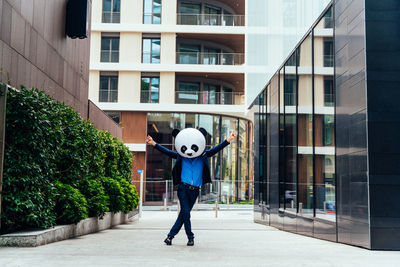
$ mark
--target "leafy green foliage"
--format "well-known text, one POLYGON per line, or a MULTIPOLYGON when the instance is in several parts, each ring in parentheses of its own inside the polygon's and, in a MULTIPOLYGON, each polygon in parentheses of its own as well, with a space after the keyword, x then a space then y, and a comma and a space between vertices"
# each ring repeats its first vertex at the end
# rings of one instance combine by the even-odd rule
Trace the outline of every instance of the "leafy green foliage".
POLYGON ((100 180, 94 179, 86 179, 81 182, 79 189, 83 193, 86 198, 88 206, 88 211, 89 217, 98 217, 102 218, 105 213, 109 211, 109 196, 105 194, 105 191, 100 180))
POLYGON ((128 148, 120 141, 107 132, 97 130, 89 121, 85 121, 71 108, 54 100, 44 93, 36 89, 30 90, 23 88, 20 92, 9 91, 7 97, 6 131, 3 186, 2 197, 1 232, 8 232, 28 228, 47 228, 61 222, 68 223, 73 223, 86 216, 103 216, 106 211, 128 211, 128 208, 137 207, 136 191, 124 183, 121 187, 120 181, 125 180, 130 186, 132 157, 128 148), (60 196, 71 192, 72 196, 60 196))
POLYGON ((120 180, 120 182, 119 182, 124 195, 125 201, 125 205, 123 210, 122 211, 126 213, 133 210, 134 209, 138 206, 139 198, 137 191, 134 185, 130 184, 128 181, 124 180, 120 180))
POLYGON ((61 183, 62 182, 56 181, 55 186, 57 191, 56 198, 55 212, 57 213, 57 217, 56 222, 59 224, 77 223, 82 220, 88 217, 87 206, 87 202, 85 198, 79 190, 74 188, 70 185, 61 183))

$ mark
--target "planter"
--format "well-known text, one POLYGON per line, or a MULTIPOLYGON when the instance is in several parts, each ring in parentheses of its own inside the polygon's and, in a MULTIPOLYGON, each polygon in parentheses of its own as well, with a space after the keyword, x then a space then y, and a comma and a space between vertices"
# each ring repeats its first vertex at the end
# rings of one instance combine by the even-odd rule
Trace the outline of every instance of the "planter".
POLYGON ((138 210, 134 210, 127 214, 123 213, 117 213, 107 212, 102 219, 94 217, 83 220, 76 224, 64 225, 56 226, 52 228, 43 230, 35 230, 31 231, 27 230, 3 235, 0 236, 0 246, 19 247, 34 247, 43 245, 84 235, 101 231, 107 229, 109 229, 117 225, 126 223, 130 221, 138 220, 138 210))

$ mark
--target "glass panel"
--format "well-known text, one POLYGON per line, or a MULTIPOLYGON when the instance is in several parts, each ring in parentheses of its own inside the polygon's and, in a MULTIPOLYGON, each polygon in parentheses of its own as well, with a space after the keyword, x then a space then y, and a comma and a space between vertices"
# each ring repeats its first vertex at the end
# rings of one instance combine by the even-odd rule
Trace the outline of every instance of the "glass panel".
POLYGON ((153 24, 161 24, 161 14, 153 14, 153 24))
POLYGON ((113 12, 120 12, 120 0, 113 0, 113 12))
POLYGON ((121 113, 119 112, 105 112, 112 120, 118 124, 120 123, 120 121, 121 113))
POLYGON ((219 8, 209 7, 211 6, 206 6, 204 10, 204 25, 219 25, 221 24, 220 19, 220 15, 221 11, 219 8))
POLYGON ((218 55, 218 50, 216 49, 208 48, 204 48, 204 53, 203 64, 219 64, 218 55))
POLYGON ((206 104, 219 104, 218 95, 219 88, 216 85, 204 84, 204 87, 202 96, 201 103, 206 104))
POLYGON ((149 94, 150 82, 150 78, 146 77, 142 77, 141 82, 141 103, 149 103, 149 94))
POLYGON ((199 64, 200 62, 200 46, 192 45, 180 45, 180 47, 179 60, 180 64, 199 64))
MULTIPOLYGON (((222 180, 226 180, 235 181, 237 178, 237 141, 233 142, 227 147, 222 151, 222 180)), ((233 130, 237 132, 238 124, 238 120, 233 118, 227 117, 222 117, 222 123, 221 127, 222 136, 222 140, 225 140, 233 130)), ((237 191, 236 184, 233 187, 233 192, 237 191)), ((233 201, 237 200, 234 197, 232 200, 233 201)))
POLYGON ((285 155, 284 130, 285 126, 284 121, 285 116, 284 115, 284 68, 282 68, 279 73, 277 78, 279 82, 279 139, 279 194, 280 198, 279 203, 279 208, 284 209, 286 196, 285 191, 285 170, 286 166, 285 155))
POLYGON ((312 35, 310 34, 301 44, 297 52, 298 58, 298 123, 297 127, 298 131, 298 195, 299 211, 303 215, 314 216, 313 193, 313 110, 312 106, 313 102, 312 93, 312 35))
POLYGON ((153 3, 153 13, 161 13, 161 0, 154 0, 153 3))
MULTIPOLYGON (((335 124, 334 117, 335 95, 333 79, 333 71, 332 74, 318 75, 314 75, 314 118, 315 168, 315 194, 316 202, 315 213, 316 217, 323 218, 328 220, 335 221, 336 217, 335 182, 335 139, 334 132, 335 124)), ((326 37, 314 36, 314 65, 320 67, 334 67, 333 37, 326 37)), ((331 11, 328 11, 323 19, 317 24, 316 28, 332 27, 331 11)))
POLYGON ((153 0, 144 0, 144 13, 147 14, 151 14, 152 12, 152 10, 153 0))
POLYGON ((223 90, 222 98, 221 103, 224 104, 233 104, 233 95, 232 91, 234 91, 230 88, 224 87, 223 90))
POLYGON ((151 81, 151 103, 158 103, 159 101, 159 78, 152 78, 151 81))
POLYGON ((111 38, 103 37, 102 36, 101 45, 101 50, 110 50, 110 42, 111 38))
POLYGON ((152 39, 152 56, 151 63, 160 63, 160 39, 152 39))
POLYGON ((184 103, 195 104, 199 103, 199 99, 200 83, 184 82, 179 82, 179 91, 177 94, 177 103, 184 103))
POLYGON ((143 39, 142 50, 142 63, 150 63, 151 45, 151 39, 143 39))
POLYGON ((105 11, 110 12, 111 10, 111 0, 104 0, 103 3, 103 11, 105 11))
POLYGON ((180 24, 191 25, 200 25, 201 23, 201 6, 200 4, 186 3, 180 3, 180 8, 179 13, 181 13, 180 16, 180 24))

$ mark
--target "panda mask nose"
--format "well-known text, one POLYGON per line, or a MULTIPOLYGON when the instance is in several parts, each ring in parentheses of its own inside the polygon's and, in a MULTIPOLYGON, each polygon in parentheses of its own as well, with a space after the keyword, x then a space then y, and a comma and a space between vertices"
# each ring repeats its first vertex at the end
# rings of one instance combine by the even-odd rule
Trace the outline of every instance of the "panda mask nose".
POLYGON ((189 156, 192 156, 192 153, 185 153, 189 156))

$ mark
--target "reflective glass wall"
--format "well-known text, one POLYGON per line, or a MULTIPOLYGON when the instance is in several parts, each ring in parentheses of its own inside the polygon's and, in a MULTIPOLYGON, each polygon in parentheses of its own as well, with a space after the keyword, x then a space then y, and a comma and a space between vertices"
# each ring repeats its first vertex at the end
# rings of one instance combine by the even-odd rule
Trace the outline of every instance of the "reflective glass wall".
POLYGON ((255 212, 255 220, 263 223, 272 225, 282 229, 336 241, 336 202, 335 151, 335 111, 334 70, 333 28, 332 11, 329 7, 319 20, 296 47, 272 78, 254 103, 255 119, 255 212))
MULTIPOLYGON (((184 113, 148 113, 147 118, 148 127, 147 132, 155 141, 168 148, 174 150, 173 139, 171 134, 173 129, 198 128, 202 127, 206 130, 208 134, 206 138, 206 149, 209 149, 217 145, 228 137, 231 131, 236 131, 238 134, 238 138, 218 154, 209 159, 212 183, 202 187, 200 198, 201 202, 213 202, 217 200, 223 203, 231 203, 240 202, 252 203, 254 188, 252 168, 248 166, 253 163, 248 156, 252 154, 251 136, 252 124, 250 121, 233 117, 206 114, 184 113)), ((147 147, 146 182, 146 202, 162 202, 167 195, 168 202, 174 199, 172 187, 172 182, 168 183, 164 181, 172 181, 171 175, 173 166, 175 161, 163 155, 152 147, 147 147)))

